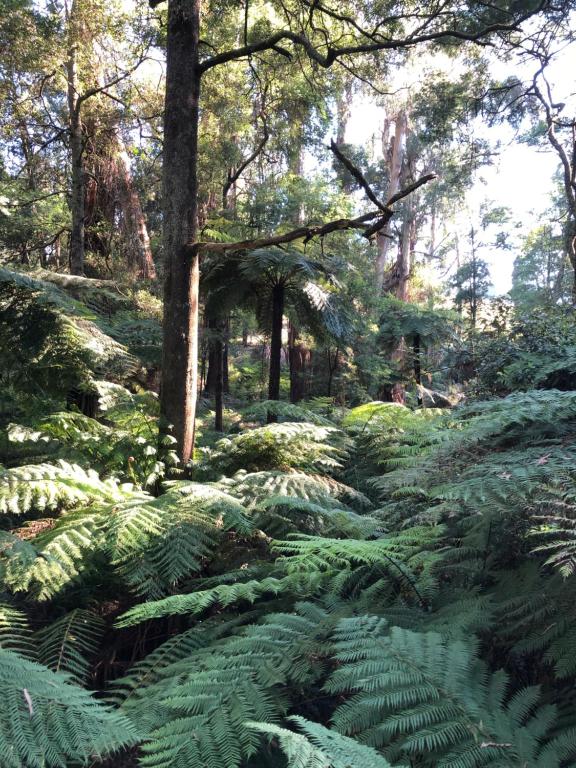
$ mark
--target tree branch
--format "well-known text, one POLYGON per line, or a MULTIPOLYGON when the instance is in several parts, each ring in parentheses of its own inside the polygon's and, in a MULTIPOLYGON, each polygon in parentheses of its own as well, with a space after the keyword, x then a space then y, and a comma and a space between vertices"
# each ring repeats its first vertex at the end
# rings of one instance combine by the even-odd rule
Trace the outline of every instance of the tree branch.
POLYGON ((379 200, 369 184, 361 172, 341 151, 333 140, 331 140, 330 145, 331 150, 337 158, 351 174, 365 191, 368 198, 382 211, 386 211, 386 206, 379 200))
POLYGON ((422 177, 412 184, 399 191, 388 200, 383 209, 367 213, 355 218, 341 218, 322 225, 313 227, 303 226, 285 233, 230 243, 214 242, 202 242, 190 243, 185 246, 185 250, 191 255, 199 253, 220 253, 256 250, 260 248, 283 245, 301 239, 307 242, 315 237, 322 237, 333 232, 354 229, 364 229, 364 237, 370 237, 390 220, 395 213, 391 206, 428 182, 436 178, 436 174, 431 173, 422 177), (374 220, 378 220, 367 228, 368 223, 374 220))
POLYGON ((415 34, 399 39, 376 39, 369 31, 363 31, 363 35, 373 42, 339 47, 327 45, 325 56, 317 49, 306 35, 283 29, 263 40, 217 54, 199 63, 198 69, 201 75, 216 66, 235 60, 246 58, 256 53, 276 48, 283 41, 290 41, 296 46, 302 47, 308 56, 324 68, 329 68, 339 57, 363 53, 373 53, 383 50, 391 50, 411 47, 426 42, 453 39, 478 43, 485 37, 497 32, 509 32, 518 30, 518 26, 547 5, 548 0, 542 0, 536 8, 519 16, 515 21, 490 24, 475 32, 462 32, 457 29, 445 29, 425 34, 415 34))

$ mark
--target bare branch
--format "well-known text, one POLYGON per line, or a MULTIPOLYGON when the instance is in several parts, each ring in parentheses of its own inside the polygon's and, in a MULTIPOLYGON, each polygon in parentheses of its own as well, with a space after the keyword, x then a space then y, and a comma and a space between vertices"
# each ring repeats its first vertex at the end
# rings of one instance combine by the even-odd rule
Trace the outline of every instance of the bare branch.
POLYGON ((366 193, 367 196, 380 210, 385 211, 386 207, 378 198, 361 172, 341 151, 333 140, 331 140, 330 147, 331 150, 337 158, 353 176, 366 193))
POLYGON ((228 174, 227 179, 223 187, 222 197, 224 207, 226 207, 226 203, 229 191, 238 180, 247 167, 258 157, 268 142, 269 136, 266 123, 264 121, 264 134, 251 154, 246 158, 243 161, 234 172, 229 171, 228 174))

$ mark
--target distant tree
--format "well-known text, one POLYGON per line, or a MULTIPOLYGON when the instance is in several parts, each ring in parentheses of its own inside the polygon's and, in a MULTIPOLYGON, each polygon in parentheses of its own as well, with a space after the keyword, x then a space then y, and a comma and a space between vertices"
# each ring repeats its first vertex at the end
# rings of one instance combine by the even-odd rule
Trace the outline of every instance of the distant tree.
POLYGON ((470 315, 472 326, 476 326, 478 311, 482 303, 488 295, 491 286, 490 271, 487 262, 477 255, 475 244, 475 230, 471 227, 470 234, 471 250, 468 260, 458 268, 448 284, 455 291, 454 302, 459 312, 466 308, 470 315))
POLYGON ((518 307, 527 308, 543 304, 548 304, 570 299, 571 289, 568 284, 570 277, 565 268, 568 262, 566 256, 563 232, 549 224, 543 224, 531 231, 524 239, 522 250, 515 259, 513 267, 511 297, 518 307))

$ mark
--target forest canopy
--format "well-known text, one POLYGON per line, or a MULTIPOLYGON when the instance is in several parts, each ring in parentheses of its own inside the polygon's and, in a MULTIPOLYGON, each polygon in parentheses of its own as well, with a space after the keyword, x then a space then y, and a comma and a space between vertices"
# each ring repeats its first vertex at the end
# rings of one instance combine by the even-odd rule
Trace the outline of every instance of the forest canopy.
POLYGON ((0 768, 485 768, 576 768, 576 314, 576 132, 574 3, 569 0, 417 3, 405 0, 0 0, 0 696, 0 768))

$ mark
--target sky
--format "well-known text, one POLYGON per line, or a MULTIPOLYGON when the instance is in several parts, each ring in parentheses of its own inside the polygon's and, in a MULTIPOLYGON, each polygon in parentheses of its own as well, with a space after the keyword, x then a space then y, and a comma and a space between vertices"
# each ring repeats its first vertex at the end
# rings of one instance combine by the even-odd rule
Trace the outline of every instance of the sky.
MULTIPOLYGON (((495 205, 508 207, 511 212, 511 222, 520 224, 519 228, 513 228, 515 248, 509 251, 485 249, 482 255, 490 265, 494 294, 499 295, 507 292, 511 287, 513 262, 522 236, 539 224, 545 210, 549 205, 554 186, 553 176, 558 167, 558 157, 551 148, 546 151, 518 142, 512 129, 507 126, 495 126, 484 129, 483 136, 500 146, 494 165, 481 170, 473 187, 462 202, 462 218, 464 223, 468 216, 467 209, 479 210, 482 201, 489 200, 495 205)), ((576 44, 560 52, 548 70, 555 100, 567 102, 566 114, 576 113, 576 44)), ((352 112, 352 116, 347 127, 347 141, 366 146, 374 142, 374 136, 379 133, 384 119, 384 110, 364 98, 352 112)), ((525 67, 516 63, 495 61, 491 68, 495 77, 504 78, 515 73, 523 79, 531 76, 535 65, 525 67)))

